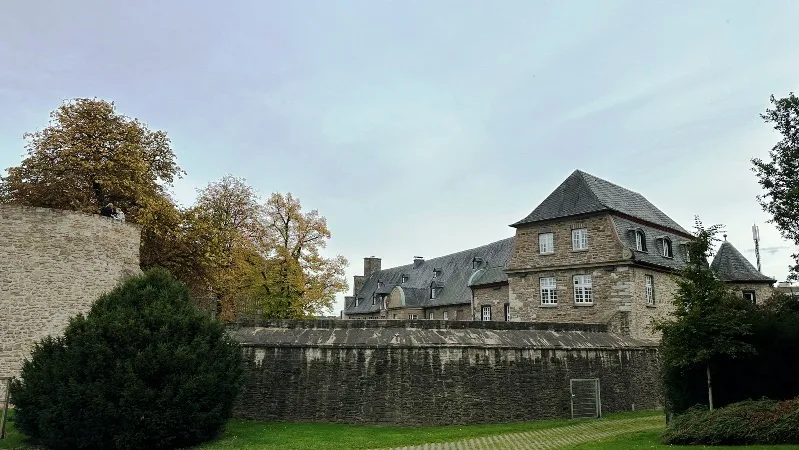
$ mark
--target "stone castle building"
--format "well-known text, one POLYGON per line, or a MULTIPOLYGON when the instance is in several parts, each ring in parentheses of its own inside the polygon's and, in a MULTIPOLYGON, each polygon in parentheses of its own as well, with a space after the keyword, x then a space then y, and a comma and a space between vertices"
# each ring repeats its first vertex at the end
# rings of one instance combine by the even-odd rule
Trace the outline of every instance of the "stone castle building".
MULTIPOLYGON (((382 270, 380 258, 364 258, 364 275, 355 277, 353 295, 345 298, 344 318, 389 319, 413 320, 418 319, 579 323, 605 323, 610 330, 642 339, 658 339, 651 330, 652 319, 665 316, 671 309, 677 286, 674 273, 686 265, 686 244, 693 236, 640 194, 581 171, 576 170, 525 218, 513 224, 516 236, 480 247, 428 260, 418 257, 409 265, 382 270)), ((774 280, 760 273, 726 240, 711 265, 721 278, 754 302, 760 302, 770 295, 774 280)))

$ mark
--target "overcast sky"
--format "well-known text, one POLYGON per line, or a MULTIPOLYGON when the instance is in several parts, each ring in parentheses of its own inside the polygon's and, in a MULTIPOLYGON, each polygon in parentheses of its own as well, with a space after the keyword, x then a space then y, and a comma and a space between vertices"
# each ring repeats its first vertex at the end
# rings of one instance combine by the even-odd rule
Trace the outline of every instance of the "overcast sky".
POLYGON ((262 193, 291 192, 327 218, 333 237, 327 250, 349 258, 348 281, 362 272, 364 255, 383 257, 383 268, 410 263, 414 254, 431 258, 512 236, 509 224, 524 217, 576 168, 639 192, 689 230, 697 213, 706 224, 725 223, 730 241, 754 263, 751 225, 761 225, 763 272, 784 280, 793 249, 767 221, 754 196, 761 192, 748 160, 765 156, 779 137, 759 117, 772 93, 780 97, 799 89, 799 42, 794 31, 799 5, 796 1, 447 1, 140 1, 135 2, 0 0, 0 168, 19 164, 24 151, 22 133, 42 128, 62 99, 94 96, 116 102, 119 111, 169 133, 180 165, 189 173, 173 189, 178 202, 192 204, 195 189, 228 173, 245 178, 262 193))

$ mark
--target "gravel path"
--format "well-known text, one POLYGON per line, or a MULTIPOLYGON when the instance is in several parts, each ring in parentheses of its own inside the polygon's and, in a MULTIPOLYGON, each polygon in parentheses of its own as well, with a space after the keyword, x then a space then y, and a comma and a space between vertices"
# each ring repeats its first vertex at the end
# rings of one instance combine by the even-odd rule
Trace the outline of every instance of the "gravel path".
POLYGON ((430 443, 382 450, 493 450, 497 449, 520 450, 550 450, 567 448, 572 446, 618 435, 640 431, 659 428, 664 425, 663 417, 658 416, 612 420, 585 420, 574 425, 570 425, 554 428, 497 435, 444 443, 430 443))

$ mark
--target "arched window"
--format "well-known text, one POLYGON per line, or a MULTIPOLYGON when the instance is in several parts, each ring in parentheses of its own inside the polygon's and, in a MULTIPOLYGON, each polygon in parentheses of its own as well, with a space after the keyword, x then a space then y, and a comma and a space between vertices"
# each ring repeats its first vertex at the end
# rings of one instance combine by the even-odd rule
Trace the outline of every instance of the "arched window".
POLYGON ((639 229, 635 231, 636 250, 639 251, 647 251, 646 246, 646 238, 644 233, 643 230, 639 229))
POLYGON ((663 237, 662 241, 663 243, 663 250, 662 254, 664 257, 673 258, 672 244, 671 240, 667 237, 663 237))

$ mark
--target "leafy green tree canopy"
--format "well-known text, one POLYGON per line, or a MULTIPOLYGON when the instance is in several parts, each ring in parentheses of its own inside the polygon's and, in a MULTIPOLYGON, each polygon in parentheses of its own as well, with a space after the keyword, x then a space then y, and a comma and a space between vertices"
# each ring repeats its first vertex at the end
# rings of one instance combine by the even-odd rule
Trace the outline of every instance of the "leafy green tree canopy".
MULTIPOLYGON (((770 99, 772 105, 761 117, 782 135, 782 139, 769 151, 769 159, 765 161, 758 158, 752 159, 753 169, 757 175, 759 183, 766 193, 757 197, 763 209, 772 216, 772 220, 784 238, 792 241, 799 247, 799 99, 792 92, 786 98, 777 99, 772 95, 770 99)), ((791 273, 788 279, 799 280, 799 253, 792 255, 795 263, 790 269, 791 273)))

